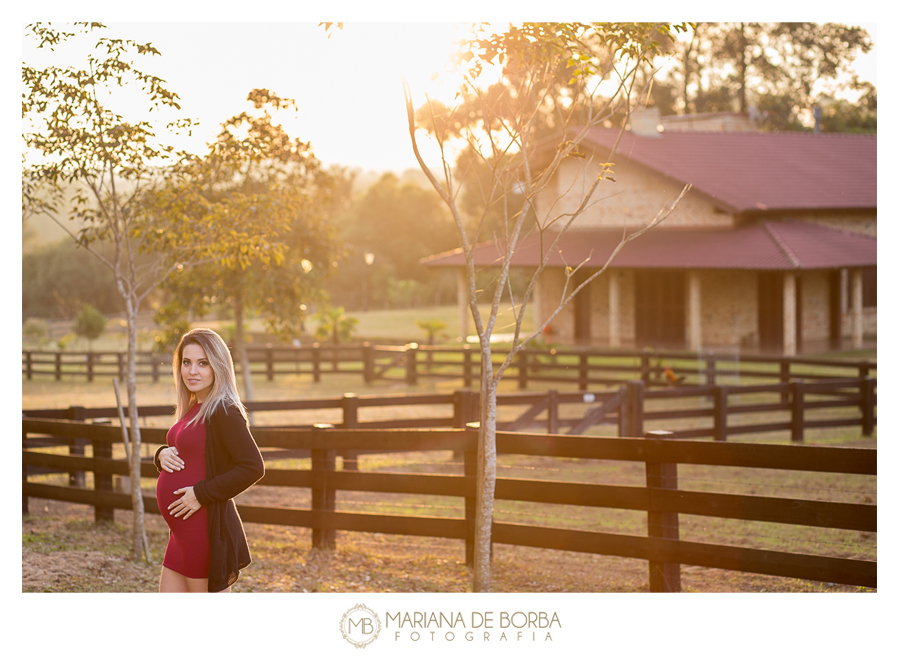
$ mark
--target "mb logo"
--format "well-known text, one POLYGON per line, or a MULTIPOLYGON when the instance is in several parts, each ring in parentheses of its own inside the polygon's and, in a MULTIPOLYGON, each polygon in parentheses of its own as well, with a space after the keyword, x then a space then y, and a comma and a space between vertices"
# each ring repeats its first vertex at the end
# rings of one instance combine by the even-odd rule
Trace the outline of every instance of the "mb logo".
POLYGON ((376 639, 381 629, 381 623, 377 614, 364 605, 358 604, 344 614, 340 624, 341 633, 346 640, 358 648, 363 648, 376 639))

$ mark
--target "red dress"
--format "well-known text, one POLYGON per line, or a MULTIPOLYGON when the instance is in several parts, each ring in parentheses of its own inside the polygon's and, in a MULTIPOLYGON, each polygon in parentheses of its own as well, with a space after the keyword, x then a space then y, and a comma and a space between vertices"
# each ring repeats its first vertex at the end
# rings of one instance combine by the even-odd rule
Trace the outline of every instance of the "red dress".
POLYGON ((182 517, 174 517, 167 508, 173 502, 181 498, 183 494, 173 494, 177 490, 206 479, 206 429, 203 420, 185 429, 186 424, 197 414, 200 405, 196 404, 185 416, 171 427, 167 435, 167 445, 176 447, 184 465, 182 470, 170 473, 163 470, 158 478, 156 496, 159 511, 170 527, 170 535, 163 562, 164 566, 184 576, 191 578, 209 578, 210 549, 207 522, 207 507, 203 506, 186 520, 182 517))

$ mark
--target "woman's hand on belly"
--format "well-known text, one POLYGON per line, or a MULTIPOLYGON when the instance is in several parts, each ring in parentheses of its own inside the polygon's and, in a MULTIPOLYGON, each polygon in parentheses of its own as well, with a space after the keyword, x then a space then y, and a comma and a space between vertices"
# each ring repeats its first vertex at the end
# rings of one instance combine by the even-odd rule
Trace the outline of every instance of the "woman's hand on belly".
POLYGON ((173 446, 160 450, 159 457, 160 466, 166 471, 170 473, 184 469, 184 462, 178 455, 178 450, 173 446))
POLYGON ((170 514, 176 517, 182 517, 186 520, 202 507, 194 493, 193 486, 189 486, 174 491, 175 495, 183 494, 182 497, 170 504, 168 508, 170 514))

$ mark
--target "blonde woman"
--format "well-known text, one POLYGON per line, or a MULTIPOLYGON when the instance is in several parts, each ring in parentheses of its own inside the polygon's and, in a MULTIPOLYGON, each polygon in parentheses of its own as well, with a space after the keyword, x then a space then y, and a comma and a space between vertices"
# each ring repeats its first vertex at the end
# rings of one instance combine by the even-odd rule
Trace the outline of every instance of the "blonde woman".
POLYGON ((157 451, 154 461, 160 474, 157 485, 157 501, 160 512, 170 527, 170 536, 163 562, 159 592, 228 592, 238 577, 239 571, 250 563, 250 554, 242 524, 232 499, 260 479, 264 473, 263 459, 249 430, 247 415, 238 395, 232 358, 226 344, 218 334, 208 329, 193 329, 183 336, 173 356, 173 372, 176 390, 176 421, 167 434, 167 444, 157 451))

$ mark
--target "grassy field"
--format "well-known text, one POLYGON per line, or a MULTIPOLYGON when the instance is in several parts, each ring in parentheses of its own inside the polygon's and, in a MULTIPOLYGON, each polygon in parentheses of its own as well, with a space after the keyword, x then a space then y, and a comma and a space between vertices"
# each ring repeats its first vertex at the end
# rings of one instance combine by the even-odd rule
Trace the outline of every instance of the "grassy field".
MULTIPOLYGON (((393 309, 371 310, 367 312, 347 312, 348 316, 358 320, 353 336, 369 340, 397 340, 405 342, 425 342, 426 333, 416 325, 416 321, 442 321, 448 326, 437 338, 441 341, 456 342, 459 324, 458 308, 453 305, 405 309, 393 309)), ((94 351, 123 351, 126 346, 123 319, 109 318, 105 334, 90 344, 94 351)), ((139 321, 138 350, 152 350, 154 335, 159 331, 149 314, 144 314, 139 321)), ((509 308, 501 310, 496 324, 495 333, 505 333, 513 330, 514 316, 509 308)), ((226 334, 234 321, 211 319, 194 321, 193 326, 208 327, 226 334)), ((259 318, 252 318, 247 322, 246 331, 250 334, 263 334, 266 330, 263 320, 259 318)), ((87 351, 90 345, 86 339, 73 337, 66 348, 70 351, 87 351)), ((57 339, 66 333, 71 332, 71 323, 61 321, 53 323, 53 338, 57 339)), ((529 331, 533 324, 528 314, 523 321, 522 331, 529 331)), ((310 334, 317 328, 316 320, 309 319, 307 329, 310 334)), ((25 341, 22 349, 39 349, 38 344, 25 341)), ((486 318, 489 312, 489 306, 480 306, 482 316, 486 318)), ((44 350, 56 350, 55 342, 44 346, 44 350)), ((474 333, 474 326, 470 322, 470 331, 474 333)))

